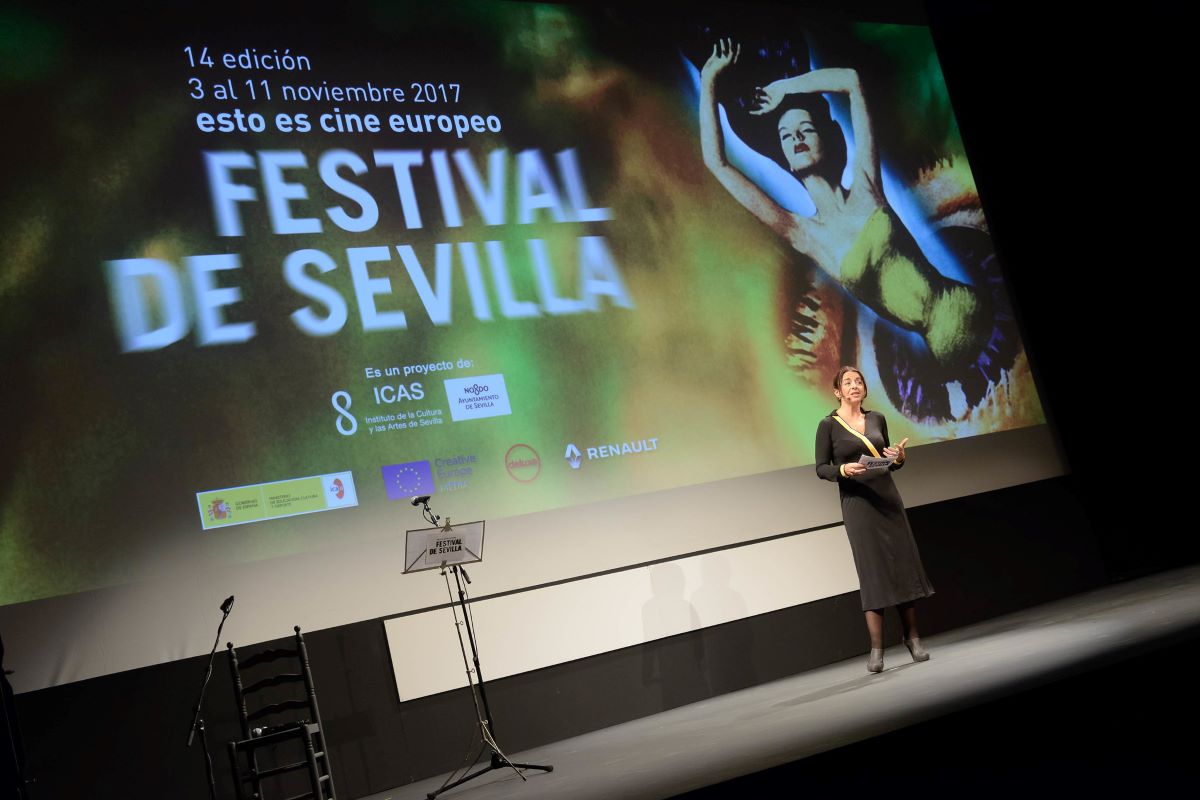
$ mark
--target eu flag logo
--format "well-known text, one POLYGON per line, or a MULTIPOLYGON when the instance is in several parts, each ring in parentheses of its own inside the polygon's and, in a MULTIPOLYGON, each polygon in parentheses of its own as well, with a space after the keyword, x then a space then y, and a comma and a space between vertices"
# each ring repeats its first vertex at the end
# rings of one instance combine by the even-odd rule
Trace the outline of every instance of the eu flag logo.
POLYGON ((385 489, 389 500, 406 500, 415 496, 432 495, 435 491, 430 462, 425 460, 399 464, 387 465, 381 468, 385 489))

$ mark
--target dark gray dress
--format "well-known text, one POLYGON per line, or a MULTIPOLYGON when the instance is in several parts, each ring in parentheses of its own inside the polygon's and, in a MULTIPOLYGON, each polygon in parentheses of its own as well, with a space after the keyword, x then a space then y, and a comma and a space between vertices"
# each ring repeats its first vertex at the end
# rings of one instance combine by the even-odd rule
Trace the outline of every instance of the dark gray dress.
MULTIPOLYGON (((890 473, 903 465, 894 465, 888 470, 873 470, 858 478, 841 478, 839 467, 871 453, 861 439, 848 431, 831 415, 821 419, 817 430, 815 447, 816 469, 819 478, 838 482, 844 521, 860 583, 860 593, 863 610, 881 609, 932 595, 934 591, 927 578, 907 519, 902 500, 890 473)), ((885 447, 890 445, 885 417, 877 412, 866 411, 866 434, 881 456, 885 447)))

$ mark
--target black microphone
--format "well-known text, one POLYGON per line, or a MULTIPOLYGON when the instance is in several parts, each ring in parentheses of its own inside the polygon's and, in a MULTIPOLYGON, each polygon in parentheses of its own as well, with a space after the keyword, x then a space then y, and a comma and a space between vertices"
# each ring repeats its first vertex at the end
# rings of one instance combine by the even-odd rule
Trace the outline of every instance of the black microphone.
POLYGON ((423 504, 427 503, 431 496, 424 496, 414 497, 411 502, 411 505, 415 507, 423 504))
POLYGON ((220 607, 223 613, 227 614, 231 612, 230 611, 234 603, 234 596, 232 595, 227 598, 223 602, 220 607))

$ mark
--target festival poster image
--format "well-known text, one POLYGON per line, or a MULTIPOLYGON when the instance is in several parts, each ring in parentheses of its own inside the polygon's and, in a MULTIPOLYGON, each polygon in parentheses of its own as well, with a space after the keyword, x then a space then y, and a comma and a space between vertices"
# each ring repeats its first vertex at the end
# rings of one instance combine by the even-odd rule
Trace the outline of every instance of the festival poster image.
POLYGON ((617 10, 510 3, 351 6, 343 19, 281 23, 151 17, 114 38, 81 22, 26 15, 27 68, 4 77, 5 108, 25 123, 5 131, 13 174, 0 191, 0 325, 7 373, 1 395, 13 425, 6 434, 0 524, 0 602, 8 603, 141 579, 168 558, 194 564, 268 558, 395 534, 412 495, 431 494, 458 519, 488 519, 812 464, 815 423, 835 405, 830 383, 840 364, 859 364, 871 391, 866 405, 887 415, 892 437, 922 444, 1043 423, 1044 419, 929 33, 924 27, 810 20, 799 12, 752 10, 656 20, 617 10))

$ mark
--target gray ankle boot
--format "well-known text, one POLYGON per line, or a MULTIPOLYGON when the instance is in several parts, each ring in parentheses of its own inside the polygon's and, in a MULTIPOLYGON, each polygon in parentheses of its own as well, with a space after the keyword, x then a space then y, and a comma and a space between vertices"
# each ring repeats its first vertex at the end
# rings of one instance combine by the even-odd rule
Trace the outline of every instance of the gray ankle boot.
POLYGON ((914 662, 923 662, 930 659, 930 654, 922 645, 919 637, 913 637, 915 638, 903 640, 910 653, 914 662))

